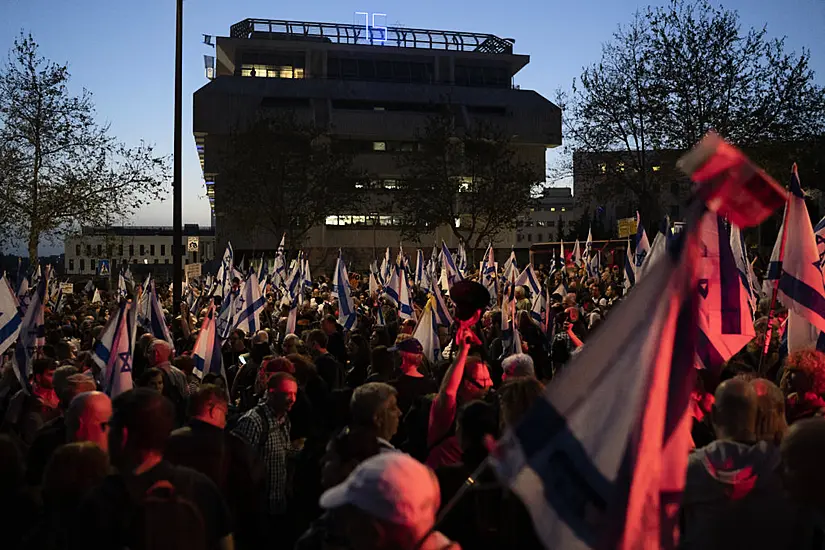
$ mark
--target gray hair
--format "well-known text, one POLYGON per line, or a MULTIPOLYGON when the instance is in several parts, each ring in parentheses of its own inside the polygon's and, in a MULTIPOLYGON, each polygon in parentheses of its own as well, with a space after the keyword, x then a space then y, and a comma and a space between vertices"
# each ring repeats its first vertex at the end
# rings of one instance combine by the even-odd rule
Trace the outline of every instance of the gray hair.
POLYGON ((508 377, 535 377, 535 373, 534 362, 531 356, 523 353, 518 353, 506 357, 502 362, 502 368, 508 377))
POLYGON ((397 395, 397 390, 392 386, 388 384, 379 382, 372 382, 360 386, 355 389, 352 396, 350 404, 351 419, 353 425, 368 427, 374 427, 375 414, 390 397, 397 395))
POLYGON ((155 358, 155 351, 158 347, 162 347, 167 351, 166 356, 167 356, 167 360, 171 361, 174 355, 174 350, 170 344, 166 340, 158 339, 154 339, 150 344, 147 349, 147 354, 150 366, 157 366, 154 362, 155 358))

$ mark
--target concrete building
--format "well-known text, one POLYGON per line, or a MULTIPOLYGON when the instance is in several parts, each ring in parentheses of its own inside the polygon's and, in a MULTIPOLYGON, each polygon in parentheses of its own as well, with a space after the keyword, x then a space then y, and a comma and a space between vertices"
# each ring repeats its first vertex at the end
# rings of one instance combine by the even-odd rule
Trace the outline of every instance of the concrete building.
MULTIPOLYGON (((124 264, 129 264, 132 274, 141 275, 150 272, 157 276, 165 278, 171 277, 173 260, 172 255, 173 232, 172 227, 116 226, 108 228, 84 227, 79 235, 68 237, 65 241, 65 273, 70 276, 95 275, 99 272, 102 260, 108 260, 110 271, 115 275, 124 264)), ((186 247, 187 252, 184 258, 184 265, 205 263, 214 259, 216 254, 214 228, 210 227, 200 227, 196 224, 185 224, 183 230, 183 237, 181 245, 186 247)), ((218 255, 223 253, 222 248, 218 255)))
POLYGON ((576 207, 571 188, 563 187, 553 187, 545 190, 536 207, 519 221, 515 234, 515 247, 519 249, 527 249, 535 243, 557 241, 564 237, 575 222, 579 220, 581 211, 576 207))
MULTIPOLYGON (((371 184, 364 189, 363 208, 328 217, 326 223, 311 229, 303 246, 314 264, 325 264, 324 258, 342 248, 358 270, 389 246, 397 248, 400 238, 398 212, 394 210, 392 197, 401 175, 395 161, 396 155, 415 148, 416 133, 433 113, 449 102, 458 125, 468 128, 481 123, 493 123, 512 136, 519 159, 533 163, 544 173, 546 148, 561 145, 560 109, 535 91, 523 90, 514 84, 514 77, 530 60, 529 56, 513 52, 514 41, 489 34, 336 24, 247 19, 231 26, 229 37, 217 37, 214 78, 194 94, 194 134, 213 214, 218 249, 230 240, 238 254, 276 250, 278 239, 242 230, 227 212, 233 189, 245 182, 227 181, 221 177, 222 146, 231 131, 262 115, 288 109, 298 118, 326 129, 334 138, 357 141, 355 165, 370 174, 371 184)), ((428 247, 444 238, 451 247, 458 244, 449 230, 437 229, 434 234, 421 236, 421 245, 428 247)), ((530 242, 526 240, 511 243, 526 249, 530 242)), ((500 240, 514 240, 509 233, 500 240)))

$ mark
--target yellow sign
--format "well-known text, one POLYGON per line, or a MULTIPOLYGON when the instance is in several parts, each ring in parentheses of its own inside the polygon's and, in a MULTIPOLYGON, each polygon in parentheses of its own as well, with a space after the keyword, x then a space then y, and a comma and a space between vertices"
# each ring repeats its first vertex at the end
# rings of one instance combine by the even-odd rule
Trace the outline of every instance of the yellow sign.
POLYGON ((618 238, 624 238, 629 237, 636 234, 637 228, 637 223, 635 218, 625 218, 617 220, 618 230, 618 238))
POLYGON ((189 236, 187 240, 187 252, 198 252, 199 248, 199 237, 196 236, 194 237, 189 236))

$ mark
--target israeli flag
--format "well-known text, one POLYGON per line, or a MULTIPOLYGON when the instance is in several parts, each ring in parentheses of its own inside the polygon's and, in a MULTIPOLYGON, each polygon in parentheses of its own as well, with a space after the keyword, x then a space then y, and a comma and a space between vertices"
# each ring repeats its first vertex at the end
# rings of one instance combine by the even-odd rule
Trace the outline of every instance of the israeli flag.
POLYGON ((24 316, 31 300, 31 295, 29 283, 28 279, 24 277, 18 288, 17 295, 19 306, 21 311, 24 316))
POLYGON ((450 289, 455 282, 463 280, 463 277, 457 266, 449 249, 444 241, 442 241, 442 261, 447 273, 448 284, 450 289))
POLYGON ((418 248, 416 256, 416 267, 414 279, 414 284, 420 288, 421 288, 422 282, 426 279, 423 251, 418 248))
POLYGON ((220 376, 224 376, 224 370, 221 349, 221 339, 217 330, 217 314, 215 305, 212 302, 202 322, 200 331, 193 350, 194 366, 193 372, 199 379, 203 379, 204 375, 212 373, 220 376))
POLYGON ((435 307, 435 300, 431 296, 427 303, 413 334, 413 337, 421 343, 424 356, 434 364, 438 363, 441 353, 441 347, 438 332, 438 323, 436 322, 435 307))
POLYGON ((133 388, 132 366, 136 329, 136 313, 133 302, 123 301, 117 314, 111 317, 101 333, 100 339, 93 350, 92 358, 101 367, 101 378, 104 391, 109 397, 113 398, 133 388))
POLYGON ((497 278, 495 257, 492 243, 490 243, 486 251, 480 267, 480 274, 481 284, 489 291, 491 298, 491 304, 497 302, 497 278))
POLYGON ((381 277, 386 285, 392 275, 391 270, 392 272, 390 249, 391 248, 387 247, 385 253, 381 266, 380 271, 381 277))
MULTIPOLYGON (((757 310, 760 287, 759 282, 754 273, 748 258, 744 238, 739 228, 731 223, 730 228, 730 245, 739 274, 742 283, 748 294, 748 300, 752 318, 757 310)), ((817 232, 817 241, 818 247, 820 238, 817 232)), ((822 255, 822 251, 820 251, 820 258, 822 255)))
POLYGON ((345 330, 350 330, 354 327, 357 320, 357 314, 355 310, 350 287, 348 273, 344 262, 339 252, 339 256, 336 263, 336 268, 333 283, 333 293, 336 297, 338 301, 339 319, 339 323, 343 326, 345 330))
POLYGON ((825 285, 822 273, 823 263, 804 200, 804 195, 799 182, 796 166, 794 164, 783 226, 774 249, 776 260, 772 259, 772 264, 778 266, 779 272, 777 297, 789 309, 788 330, 788 342, 789 352, 807 348, 816 348, 825 349, 825 344, 820 348, 819 343, 819 333, 825 330, 825 285))
POLYGON ((29 379, 31 372, 31 363, 38 349, 45 344, 45 321, 44 314, 47 297, 48 280, 50 275, 48 267, 45 276, 40 278, 30 303, 24 314, 20 327, 19 338, 15 351, 15 355, 13 367, 19 381, 27 395, 31 389, 29 379))
POLYGON ((581 254, 580 247, 580 243, 577 237, 574 244, 573 253, 573 260, 576 267, 581 267, 584 265, 581 254))
POLYGON ((91 297, 95 289, 93 282, 89 280, 84 287, 84 291, 87 295, 87 297, 91 297))
POLYGON ((532 297, 534 297, 541 294, 541 286, 538 280, 538 277, 533 267, 532 262, 524 269, 515 282, 515 286, 524 286, 530 289, 532 297))
POLYGON ((2 355, 19 336, 23 319, 21 313, 18 308, 17 300, 10 288, 9 281, 5 273, 0 278, 0 355, 2 355))
POLYGON ((219 283, 215 295, 223 297, 227 296, 232 286, 232 279, 235 273, 234 264, 234 251, 230 241, 228 241, 227 244, 218 273, 218 279, 219 283))
POLYGON ((399 266, 396 266, 393 272, 388 285, 385 289, 385 295, 397 306, 399 318, 408 319, 414 318, 414 311, 412 304, 407 280, 399 266))
POLYGON ((634 257, 631 251, 630 241, 628 238, 626 253, 624 268, 624 280, 623 284, 625 291, 625 295, 635 284, 635 278, 636 270, 634 257))
POLYGON ((637 279, 643 277, 651 268, 654 264, 666 256, 666 238, 663 233, 659 232, 654 239, 653 243, 648 252, 645 256, 641 265, 637 268, 636 273, 637 279))
POLYGON ((566 266, 566 259, 564 247, 564 242, 562 238, 560 238, 560 255, 559 260, 561 264, 561 269, 566 272, 565 268, 566 266))
POLYGON ((160 301, 157 294, 154 281, 150 281, 147 293, 148 294, 149 316, 145 321, 147 325, 143 327, 156 338, 167 341, 174 351, 174 341, 168 328, 160 301))
POLYGON ((253 272, 245 283, 239 299, 238 306, 240 310, 235 321, 235 328, 243 330, 246 335, 254 335, 260 328, 260 324, 259 317, 266 304, 266 298, 260 294, 260 286, 257 279, 257 275, 253 272))
POLYGON ((380 303, 376 303, 374 308, 375 316, 375 326, 386 326, 386 323, 383 312, 383 309, 380 303))
POLYGON ((731 245, 731 239, 723 220, 712 212, 706 212, 700 224, 701 252, 697 267, 698 277, 697 289, 700 297, 699 330, 697 346, 697 357, 701 366, 714 372, 719 372, 723 365, 754 338, 755 334, 748 299, 748 292, 742 282, 731 245))
POLYGON ((506 432, 492 461, 500 479, 523 500, 532 518, 536 532, 546 548, 582 549, 599 548, 659 548, 661 538, 675 532, 679 498, 684 482, 690 439, 690 416, 687 412, 694 374, 694 340, 697 310, 694 275, 695 244, 678 265, 672 260, 658 262, 634 293, 605 320, 606 326, 577 354, 517 427, 506 432))
POLYGON ((641 267, 646 257, 650 251, 650 244, 639 214, 637 211, 637 229, 634 265, 637 269, 636 278, 637 280, 641 278, 641 274, 638 269, 641 267))
POLYGON ((453 319, 450 313, 443 296, 437 288, 430 293, 430 296, 434 297, 435 302, 434 311, 436 323, 440 326, 450 327, 453 323, 453 319))
POLYGON ((118 294, 120 299, 126 299, 128 292, 127 290, 125 277, 121 271, 118 276, 118 294))
POLYGON ((457 267, 459 272, 462 276, 466 273, 467 265, 467 256, 465 248, 463 243, 459 243, 458 252, 458 260, 457 267))
POLYGON ((546 333, 546 326, 547 298, 545 294, 541 292, 532 296, 531 318, 538 324, 542 331, 546 333))
POLYGON ((275 256, 273 268, 273 284, 279 286, 284 282, 286 275, 285 252, 285 233, 281 240, 275 256))
POLYGON ((505 263, 503 270, 503 277, 504 281, 509 281, 512 271, 518 269, 517 261, 516 256, 514 250, 511 249, 511 253, 505 263))

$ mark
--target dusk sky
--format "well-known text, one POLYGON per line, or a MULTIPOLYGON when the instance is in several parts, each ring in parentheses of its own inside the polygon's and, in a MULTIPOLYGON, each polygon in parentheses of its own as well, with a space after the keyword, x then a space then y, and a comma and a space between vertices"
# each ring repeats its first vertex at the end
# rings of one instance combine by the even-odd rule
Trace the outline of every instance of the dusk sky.
MULTIPOLYGON (((205 84, 203 56, 214 51, 201 43, 201 34, 228 35, 230 25, 247 17, 351 23, 357 11, 387 13, 387 24, 410 27, 483 32, 516 39, 515 51, 531 55, 531 63, 515 78, 516 84, 552 98, 559 87, 568 87, 584 66, 598 60, 602 43, 610 38, 618 24, 629 22, 634 11, 649 4, 626 0, 581 0, 570 2, 515 0, 496 2, 489 0, 469 0, 401 2, 397 0, 357 0, 350 2, 323 0, 284 3, 255 0, 186 0, 184 7, 184 160, 183 169, 184 191, 183 222, 209 224, 209 211, 192 133, 192 93, 205 84)), ((32 33, 47 58, 69 64, 73 92, 85 87, 93 93, 100 122, 110 122, 112 135, 132 145, 142 139, 155 144, 159 152, 171 154, 173 141, 173 117, 175 0, 0 0, 0 50, 6 53, 21 30, 32 33)), ((789 49, 810 48, 818 82, 825 85, 825 0, 730 0, 722 5, 739 11, 745 26, 765 26, 772 37, 786 36, 789 49)), ((171 200, 143 209, 134 220, 136 224, 171 225, 171 200)))

